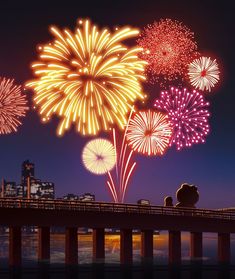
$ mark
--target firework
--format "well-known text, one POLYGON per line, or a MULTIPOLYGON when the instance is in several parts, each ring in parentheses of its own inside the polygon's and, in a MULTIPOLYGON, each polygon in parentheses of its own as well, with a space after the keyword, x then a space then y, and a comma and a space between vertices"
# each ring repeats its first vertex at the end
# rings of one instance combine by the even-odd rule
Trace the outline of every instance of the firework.
POLYGON ((131 119, 127 128, 127 135, 126 137, 129 144, 133 150, 143 154, 147 154, 148 156, 152 155, 163 154, 169 144, 172 132, 171 126, 167 116, 159 112, 157 112, 150 110, 145 111, 141 111, 135 114, 133 118, 131 119))
POLYGON ((180 90, 172 87, 170 91, 162 91, 159 99, 155 101, 155 107, 164 111, 168 113, 169 118, 171 121, 173 128, 173 134, 170 145, 176 144, 178 151, 184 147, 190 147, 194 144, 201 143, 205 143, 205 138, 209 132, 208 118, 210 114, 206 108, 209 106, 209 103, 205 101, 204 97, 200 93, 194 90, 191 94, 187 89, 180 90))
POLYGON ((145 80, 144 73, 146 62, 138 58, 138 54, 141 49, 136 47, 130 48, 122 44, 123 40, 138 35, 139 31, 128 27, 118 28, 112 33, 106 28, 100 31, 97 26, 91 24, 89 20, 79 20, 75 33, 67 29, 61 31, 55 27, 51 27, 51 32, 55 37, 54 41, 44 46, 39 46, 39 61, 32 64, 32 68, 36 77, 36 79, 25 84, 35 91, 34 100, 44 121, 48 121, 54 113, 61 119, 57 132, 60 136, 74 123, 78 132, 84 135, 95 135, 102 130, 109 131, 115 123, 122 129, 127 121, 126 116, 129 111, 136 100, 143 100, 145 96, 142 91, 140 81, 145 80))
POLYGON ((112 143, 105 139, 99 138, 97 139, 91 140, 91 141, 87 143, 83 150, 82 154, 82 158, 84 165, 86 169, 95 174, 99 175, 104 174, 108 172, 113 169, 116 163, 116 155, 114 147, 112 143))
POLYGON ((0 78, 0 134, 7 134, 18 131, 17 130, 18 126, 22 124, 20 120, 20 118, 25 116, 27 110, 28 110, 26 97, 22 92, 22 87, 14 84, 14 80, 12 79, 0 78))
POLYGON ((184 77, 185 76, 188 64, 198 55, 197 51, 197 46, 194 40, 194 34, 184 25, 179 21, 168 19, 162 19, 159 21, 147 26, 137 41, 139 46, 143 48, 143 52, 139 56, 148 62, 147 72, 151 75, 150 81, 169 80, 174 80, 180 77, 184 77))
POLYGON ((190 62, 188 69, 188 73, 190 80, 191 84, 196 88, 200 89, 201 90, 207 90, 210 92, 212 87, 216 86, 215 85, 219 80, 219 69, 216 60, 217 59, 213 60, 209 57, 200 57, 199 59, 195 59, 191 64, 190 62))
MULTIPOLYGON (((115 149, 117 156, 116 170, 115 174, 109 173, 108 174, 108 179, 107 184, 115 202, 123 203, 125 198, 126 193, 129 183, 131 177, 136 166, 136 162, 133 162, 132 158, 133 152, 134 151, 129 149, 126 143, 126 134, 127 128, 129 124, 129 119, 123 136, 122 141, 120 152, 117 152, 117 143, 116 132, 114 128, 113 131, 113 141, 115 149)), ((131 116, 132 112, 130 115, 131 116)))

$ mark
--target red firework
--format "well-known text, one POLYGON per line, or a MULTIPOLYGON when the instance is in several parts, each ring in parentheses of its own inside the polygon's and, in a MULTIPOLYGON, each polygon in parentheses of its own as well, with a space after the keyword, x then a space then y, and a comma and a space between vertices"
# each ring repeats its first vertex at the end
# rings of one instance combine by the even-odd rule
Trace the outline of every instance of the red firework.
POLYGON ((198 55, 196 42, 194 40, 194 34, 184 25, 179 21, 168 19, 162 19, 159 21, 147 26, 137 41, 138 45, 143 48, 143 52, 140 54, 142 59, 146 60, 148 63, 147 71, 150 75, 150 79, 152 82, 159 81, 159 79, 167 80, 171 81, 181 77, 182 79, 186 74, 188 64, 198 55))
POLYGON ((172 87, 170 92, 166 91, 162 91, 159 99, 156 100, 154 106, 157 108, 167 112, 172 124, 173 128, 173 136, 169 145, 176 144, 178 151, 184 147, 190 147, 194 144, 201 143, 205 143, 205 138, 209 132, 208 118, 210 114, 206 108, 209 106, 209 103, 205 101, 204 96, 195 90, 191 93, 186 89, 180 90, 172 87))
POLYGON ((24 117, 28 109, 27 104, 26 95, 22 94, 22 90, 21 86, 15 85, 13 79, 0 78, 0 134, 8 134, 17 131, 17 127, 22 124, 19 118, 24 117))
POLYGON ((171 125, 169 121, 168 116, 160 112, 156 112, 149 109, 149 110, 145 111, 141 111, 135 114, 133 118, 130 121, 127 127, 127 136, 126 134, 127 141, 133 150, 143 154, 147 154, 148 156, 155 155, 162 155, 165 151, 169 144, 172 133, 171 125))

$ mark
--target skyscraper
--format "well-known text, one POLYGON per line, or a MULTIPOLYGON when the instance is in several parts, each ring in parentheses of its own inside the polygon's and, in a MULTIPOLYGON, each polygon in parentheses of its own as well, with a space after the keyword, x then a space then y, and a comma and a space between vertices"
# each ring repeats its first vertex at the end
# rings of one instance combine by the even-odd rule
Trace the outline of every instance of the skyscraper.
POLYGON ((28 177, 33 178, 34 178, 34 163, 29 162, 29 160, 27 160, 22 163, 21 180, 21 184, 25 186, 27 185, 27 179, 28 177))

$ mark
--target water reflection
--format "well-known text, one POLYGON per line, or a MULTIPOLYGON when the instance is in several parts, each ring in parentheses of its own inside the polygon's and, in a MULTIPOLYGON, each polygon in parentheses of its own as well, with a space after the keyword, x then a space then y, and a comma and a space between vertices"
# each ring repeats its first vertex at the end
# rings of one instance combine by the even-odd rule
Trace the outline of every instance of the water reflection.
MULTIPOLYGON (((217 238, 215 234, 205 234, 203 237, 203 266, 197 264, 191 265, 189 254, 189 233, 182 233, 182 256, 183 268, 167 267, 168 259, 168 233, 162 232, 158 235, 154 235, 154 262, 142 263, 140 255, 140 235, 133 235, 133 260, 134 266, 119 266, 120 250, 120 236, 109 234, 105 235, 105 263, 92 263, 92 235, 78 235, 78 253, 79 265, 74 267, 64 267, 65 256, 64 249, 65 238, 64 234, 51 234, 51 258, 50 263, 37 263, 37 234, 29 234, 23 233, 22 238, 22 255, 23 269, 8 269, 8 234, 4 233, 0 235, 0 279, 16 279, 20 278, 25 279, 37 278, 44 279, 76 278, 87 279, 106 278, 149 279, 153 278, 168 279, 177 279, 181 278, 194 279, 202 279, 207 278, 220 279, 235 278, 235 271, 226 267, 216 266, 217 244, 217 238)), ((234 257, 235 243, 233 237, 231 242, 232 260, 232 264, 234 264, 234 257)))
POLYGON ((10 269, 8 272, 4 274, 0 271, 0 278, 4 279, 60 279, 68 278, 75 279, 73 278, 86 279, 132 279, 153 279, 157 278, 162 279, 206 279, 210 278, 217 279, 233 279, 235 275, 235 271, 234 269, 216 266, 208 266, 194 267, 184 266, 180 268, 174 267, 168 268, 165 266, 149 266, 137 265, 132 267, 128 266, 112 265, 108 266, 104 264, 92 264, 90 265, 65 267, 65 265, 52 268, 49 264, 32 269, 10 269))

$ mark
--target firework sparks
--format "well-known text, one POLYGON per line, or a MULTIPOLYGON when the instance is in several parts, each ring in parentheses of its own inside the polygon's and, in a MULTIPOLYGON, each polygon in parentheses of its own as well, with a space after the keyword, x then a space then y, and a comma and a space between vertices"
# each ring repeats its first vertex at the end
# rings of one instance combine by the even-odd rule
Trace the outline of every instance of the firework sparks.
POLYGON ((135 114, 133 118, 131 119, 127 129, 127 140, 129 144, 133 150, 143 154, 147 154, 148 156, 152 155, 163 154, 169 144, 172 132, 171 125, 169 121, 167 116, 159 112, 149 110, 147 111, 141 111, 135 114))
POLYGON ((215 85, 219 80, 219 69, 216 60, 217 59, 213 60, 209 57, 200 57, 199 59, 195 59, 192 63, 189 64, 188 71, 189 78, 192 85, 200 90, 206 90, 210 92, 212 87, 216 86, 215 85))
POLYGON ((162 91, 159 99, 155 101, 155 107, 164 111, 168 113, 169 118, 171 121, 173 128, 173 134, 170 145, 176 144, 178 150, 180 150, 184 147, 190 147, 194 144, 201 143, 205 143, 205 137, 209 134, 209 129, 208 118, 210 114, 206 108, 209 106, 209 103, 205 101, 204 97, 198 92, 194 90, 191 94, 187 89, 181 90, 172 87, 170 92, 166 91, 162 91))
POLYGON ((128 27, 117 29, 112 33, 107 29, 100 30, 88 20, 79 20, 79 25, 74 33, 67 29, 60 31, 57 27, 52 27, 51 31, 55 38, 53 42, 39 48, 39 61, 32 64, 32 68, 37 78, 33 81, 26 83, 28 87, 32 88, 35 92, 34 100, 44 121, 48 121, 54 113, 61 118, 61 120, 57 131, 60 136, 74 123, 78 132, 84 135, 95 135, 102 130, 110 130, 113 125, 116 124, 123 129, 127 121, 126 116, 129 111, 136 100, 143 100, 145 96, 142 91, 140 82, 145 80, 144 73, 146 62, 138 58, 138 54, 141 49, 136 47, 132 48, 123 45, 122 41, 131 37, 138 35, 139 31, 128 27))
POLYGON ((179 21, 168 19, 162 19, 159 21, 147 26, 137 41, 139 46, 143 48, 143 52, 139 56, 148 62, 147 72, 150 74, 150 81, 174 80, 180 77, 184 77, 187 71, 188 64, 198 55, 197 51, 197 46, 194 40, 194 34, 184 25, 179 21))
POLYGON ((113 169, 116 163, 116 155, 114 147, 111 142, 105 139, 100 138, 89 141, 87 144, 84 148, 82 154, 82 159, 85 167, 91 172, 98 175, 107 173, 109 171, 113 169))
POLYGON ((7 134, 18 131, 17 130, 18 126, 22 124, 20 120, 20 118, 25 116, 27 110, 28 110, 26 97, 22 92, 22 87, 14 84, 14 80, 12 79, 0 78, 0 134, 7 134))

